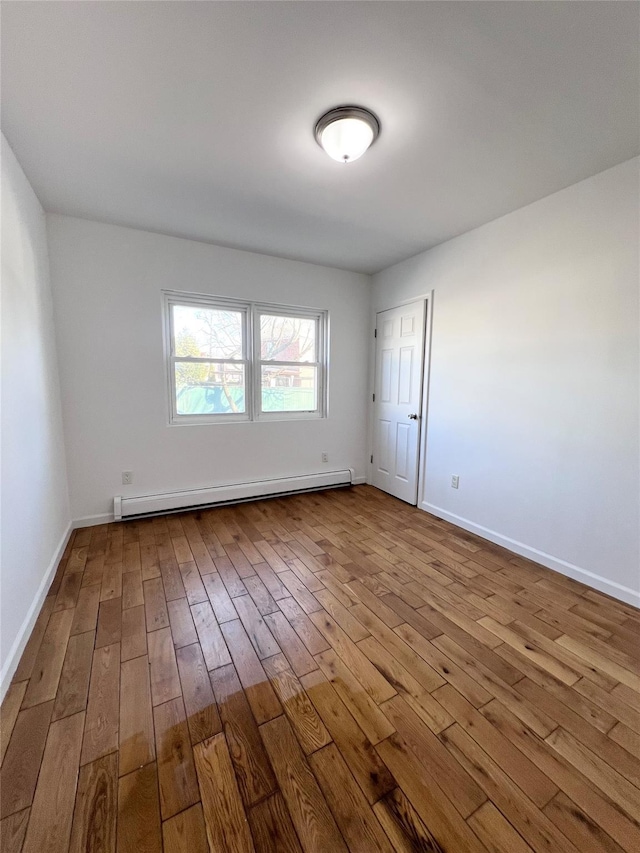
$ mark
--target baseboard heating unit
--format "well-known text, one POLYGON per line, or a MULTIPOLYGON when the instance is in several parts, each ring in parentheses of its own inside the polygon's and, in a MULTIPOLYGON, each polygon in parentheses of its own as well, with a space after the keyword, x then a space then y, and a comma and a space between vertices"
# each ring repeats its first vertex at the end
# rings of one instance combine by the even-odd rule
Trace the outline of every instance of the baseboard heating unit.
POLYGON ((119 521, 124 519, 191 510, 234 503, 352 485, 355 477, 353 468, 292 477, 279 478, 189 490, 138 496, 114 496, 114 520, 119 521))

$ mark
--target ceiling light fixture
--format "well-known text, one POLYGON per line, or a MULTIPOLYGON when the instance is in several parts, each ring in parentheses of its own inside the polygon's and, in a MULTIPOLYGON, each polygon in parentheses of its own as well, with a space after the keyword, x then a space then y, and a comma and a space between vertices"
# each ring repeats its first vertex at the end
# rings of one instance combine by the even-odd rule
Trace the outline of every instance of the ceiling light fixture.
POLYGON ((363 155, 379 135, 380 129, 380 123, 376 116, 367 109, 356 106, 342 106, 333 109, 324 114, 317 122, 315 128, 315 136, 318 143, 332 159, 344 163, 352 162, 363 155))

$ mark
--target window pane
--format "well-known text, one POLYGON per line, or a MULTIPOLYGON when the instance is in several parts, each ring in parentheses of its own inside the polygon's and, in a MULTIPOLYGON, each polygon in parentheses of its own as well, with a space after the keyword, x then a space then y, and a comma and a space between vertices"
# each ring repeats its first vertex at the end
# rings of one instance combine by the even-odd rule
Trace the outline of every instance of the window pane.
POLYGON ((175 355, 180 356, 187 356, 216 359, 243 359, 243 312, 204 307, 173 305, 173 326, 175 342, 175 355))
POLYGON ((270 360, 304 362, 310 362, 317 361, 316 353, 317 349, 316 334, 316 319, 260 314, 261 360, 270 360))
POLYGON ((176 411, 178 415, 205 415, 246 413, 244 364, 230 363, 177 362, 175 366, 176 411))
POLYGON ((266 366, 262 365, 261 388, 262 412, 280 412, 313 411, 317 410, 317 368, 313 366, 294 365, 280 366, 266 366))

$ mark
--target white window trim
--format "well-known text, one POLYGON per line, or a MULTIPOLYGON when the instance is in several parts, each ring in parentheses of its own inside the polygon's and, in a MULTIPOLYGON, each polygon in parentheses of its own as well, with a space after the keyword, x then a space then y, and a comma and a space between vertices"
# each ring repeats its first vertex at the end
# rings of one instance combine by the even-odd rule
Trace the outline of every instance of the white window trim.
POLYGON ((329 314, 327 310, 270 303, 257 302, 178 291, 162 291, 165 373, 167 385, 168 426, 176 426, 292 420, 314 420, 328 417, 329 314), (175 389, 175 362, 242 363, 245 369, 245 412, 236 414, 179 415, 177 411, 175 389), (243 315, 243 328, 244 346, 243 359, 218 359, 177 357, 174 353, 173 316, 172 305, 188 305, 209 307, 240 311, 243 315), (306 411, 278 412, 262 412, 261 407, 261 366, 268 365, 317 366, 317 409, 306 411), (300 362, 260 360, 260 314, 271 314, 315 319, 316 324, 317 362, 300 362))

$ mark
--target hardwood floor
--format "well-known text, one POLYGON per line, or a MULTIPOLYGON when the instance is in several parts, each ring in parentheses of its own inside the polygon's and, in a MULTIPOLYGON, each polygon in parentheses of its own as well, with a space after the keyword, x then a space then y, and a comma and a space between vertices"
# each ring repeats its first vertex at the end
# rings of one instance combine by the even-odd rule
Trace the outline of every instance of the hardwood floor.
POLYGON ((0 791, 2 853, 132 853, 228 851, 349 851, 549 853, 640 851, 640 612, 363 485, 355 488, 77 530, 69 543, 2 708, 0 791))

